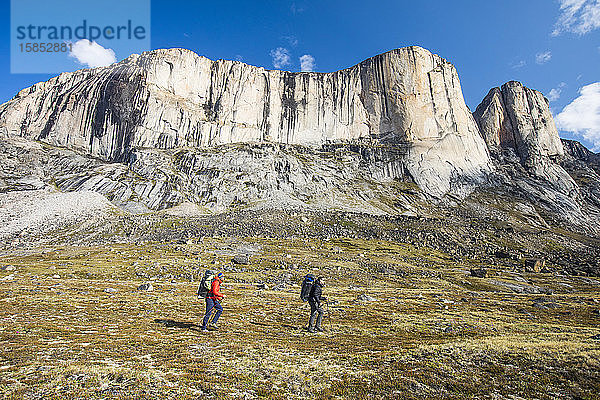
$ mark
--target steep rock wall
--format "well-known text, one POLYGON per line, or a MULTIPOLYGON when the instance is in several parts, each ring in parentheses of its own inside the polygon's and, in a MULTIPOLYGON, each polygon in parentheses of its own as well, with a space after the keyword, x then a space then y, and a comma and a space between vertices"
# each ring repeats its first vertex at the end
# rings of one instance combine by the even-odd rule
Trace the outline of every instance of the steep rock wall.
POLYGON ((147 148, 170 149, 189 147, 203 148, 234 143, 265 142, 319 146, 329 143, 358 142, 404 148, 402 162, 413 179, 424 191, 435 196, 441 196, 450 191, 465 191, 465 182, 480 182, 491 169, 488 150, 464 101, 457 73, 454 67, 444 59, 418 47, 408 47, 379 55, 350 68, 332 73, 296 73, 268 70, 233 61, 213 61, 184 49, 157 50, 130 57, 108 67, 66 73, 23 90, 12 100, 0 107, 0 127, 7 133, 79 150, 107 161, 125 161, 133 149, 147 148))

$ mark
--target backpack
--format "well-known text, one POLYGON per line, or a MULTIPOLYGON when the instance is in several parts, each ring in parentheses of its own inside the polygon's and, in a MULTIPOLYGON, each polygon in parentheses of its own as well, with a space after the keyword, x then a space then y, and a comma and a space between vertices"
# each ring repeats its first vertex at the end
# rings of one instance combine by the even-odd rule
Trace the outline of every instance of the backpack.
POLYGON ((197 296, 206 298, 208 295, 210 291, 213 278, 216 276, 216 272, 212 270, 206 270, 197 290, 197 296))
POLYGON ((302 283, 300 297, 303 301, 307 301, 310 296, 314 282, 315 282, 315 277, 311 274, 307 274, 304 279, 302 283))

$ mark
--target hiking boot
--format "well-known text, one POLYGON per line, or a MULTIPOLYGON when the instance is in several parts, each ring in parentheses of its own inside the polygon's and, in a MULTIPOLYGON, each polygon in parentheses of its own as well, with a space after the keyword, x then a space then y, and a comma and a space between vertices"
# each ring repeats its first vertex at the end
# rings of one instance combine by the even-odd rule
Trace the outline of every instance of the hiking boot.
POLYGON ((318 326, 320 327, 316 327, 316 331, 320 332, 324 332, 325 331, 322 327, 318 326))
POLYGON ((217 330, 219 329, 217 325, 215 324, 209 324, 208 326, 208 330, 217 330))
POLYGON ((310 327, 308 329, 309 334, 310 333, 315 333, 317 332, 314 328, 310 327))
POLYGON ((200 332, 208 332, 208 331, 207 327, 203 326, 202 326, 200 330, 202 331, 200 332))

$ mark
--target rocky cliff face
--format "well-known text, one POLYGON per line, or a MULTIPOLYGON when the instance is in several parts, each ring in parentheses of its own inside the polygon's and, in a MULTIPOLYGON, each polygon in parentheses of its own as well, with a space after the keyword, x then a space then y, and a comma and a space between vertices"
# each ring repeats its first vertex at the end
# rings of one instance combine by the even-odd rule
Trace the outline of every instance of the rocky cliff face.
POLYGON ((460 200, 475 212, 494 219, 499 208, 522 211, 525 219, 546 229, 548 218, 592 232, 600 219, 600 171, 589 152, 576 143, 561 142, 544 95, 513 81, 491 91, 472 116, 464 102, 456 70, 445 60, 419 47, 408 47, 376 56, 348 69, 331 73, 298 73, 271 71, 232 61, 212 61, 183 49, 158 50, 130 57, 112 66, 67 73, 25 89, 0 109, 0 192, 34 191, 50 187, 65 192, 98 192, 123 209, 137 213, 192 203, 202 213, 220 212, 245 207, 333 209, 358 212, 413 215, 426 212, 434 204, 455 207, 460 200), (494 205, 487 204, 492 193, 494 205))
POLYGON ((593 169, 600 171, 600 154, 594 153, 588 149, 579 142, 573 140, 561 139, 565 153, 567 156, 577 160, 586 164, 593 169))
POLYGON ((461 191, 465 181, 481 180, 491 167, 487 149, 474 120, 464 102, 457 73, 454 67, 444 59, 417 46, 395 50, 369 59, 353 67, 333 73, 297 73, 267 70, 232 61, 213 61, 182 49, 158 50, 134 56, 112 66, 66 73, 23 90, 11 101, 0 108, 0 127, 10 134, 76 149, 108 161, 125 161, 134 149, 208 148, 233 143, 281 143, 318 147, 328 143, 357 142, 403 150, 401 161, 412 178, 425 192, 439 197, 452 190, 461 191))
POLYGON ((547 100, 540 92, 527 88, 520 83, 512 81, 505 84, 500 88, 493 88, 474 112, 474 117, 487 144, 496 169, 497 188, 508 191, 510 197, 522 198, 532 209, 539 209, 556 219, 581 229, 598 232, 596 226, 600 218, 599 206, 600 202, 600 178, 591 167, 592 158, 581 144, 561 140, 553 120, 547 100))
POLYGON ((593 204, 597 209, 587 209, 587 214, 599 215, 598 208, 600 208, 600 155, 594 153, 590 151, 577 141, 562 139, 563 146, 565 151, 565 156, 561 161, 561 165, 570 175, 577 185, 581 196, 588 203, 593 204))
POLYGON ((474 112, 474 116, 491 153, 498 162, 505 163, 514 154, 528 171, 536 176, 546 180, 560 191, 573 197, 577 195, 578 187, 570 176, 558 163, 565 153, 546 98, 540 92, 527 88, 519 82, 512 81, 505 84, 500 88, 493 88, 474 112))
POLYGON ((503 149, 512 148, 524 163, 533 163, 541 157, 550 156, 563 156, 564 152, 552 115, 549 109, 548 102, 540 92, 525 87, 519 82, 512 81, 505 84, 500 88, 492 88, 473 114, 491 152, 498 153, 503 149))

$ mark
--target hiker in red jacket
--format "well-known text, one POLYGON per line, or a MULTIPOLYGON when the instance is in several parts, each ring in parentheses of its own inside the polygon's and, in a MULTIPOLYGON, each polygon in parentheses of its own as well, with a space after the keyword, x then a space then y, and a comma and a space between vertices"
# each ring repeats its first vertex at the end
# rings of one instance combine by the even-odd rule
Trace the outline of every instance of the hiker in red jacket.
POLYGON ((220 286, 223 281, 223 273, 219 272, 212 281, 211 288, 206 299, 206 313, 203 320, 202 331, 213 330, 218 330, 217 322, 222 313, 223 309, 220 303, 225 296, 220 291, 220 286), (213 309, 217 309, 211 322, 209 325, 208 323, 211 313, 213 309))

